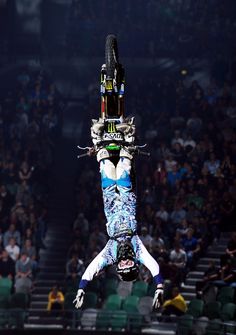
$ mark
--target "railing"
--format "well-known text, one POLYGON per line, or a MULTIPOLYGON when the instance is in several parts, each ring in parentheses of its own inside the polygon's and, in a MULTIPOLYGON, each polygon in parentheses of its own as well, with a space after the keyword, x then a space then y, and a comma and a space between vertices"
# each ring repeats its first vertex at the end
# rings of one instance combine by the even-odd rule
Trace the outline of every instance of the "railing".
POLYGON ((50 312, 43 310, 25 310, 18 308, 14 309, 0 309, 0 329, 35 329, 40 328, 81 330, 113 331, 125 331, 131 333, 139 332, 148 333, 155 330, 156 334, 161 334, 162 331, 168 331, 174 335, 190 334, 193 329, 195 334, 219 334, 223 335, 230 334, 236 334, 236 322, 232 321, 227 322, 223 322, 219 320, 208 320, 204 316, 197 319, 187 315, 181 317, 169 316, 163 316, 158 313, 154 313, 143 315, 136 313, 127 313, 124 311, 108 311, 100 309, 72 310, 54 311, 50 312))

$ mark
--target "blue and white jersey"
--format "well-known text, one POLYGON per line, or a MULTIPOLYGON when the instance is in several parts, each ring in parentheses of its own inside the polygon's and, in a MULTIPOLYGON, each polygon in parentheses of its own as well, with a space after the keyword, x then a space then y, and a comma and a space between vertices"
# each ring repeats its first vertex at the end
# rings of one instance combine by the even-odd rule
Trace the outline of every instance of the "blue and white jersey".
MULTIPOLYGON (((87 286, 88 282, 92 280, 102 269, 117 262, 117 249, 118 243, 116 240, 110 239, 106 245, 103 249, 93 260, 89 265, 83 275, 79 285, 79 288, 83 289, 87 286)), ((134 235, 131 240, 136 256, 137 262, 141 263, 147 267, 151 273, 154 279, 154 282, 157 284, 163 283, 163 279, 159 273, 159 265, 147 250, 138 236, 139 235, 134 235)))

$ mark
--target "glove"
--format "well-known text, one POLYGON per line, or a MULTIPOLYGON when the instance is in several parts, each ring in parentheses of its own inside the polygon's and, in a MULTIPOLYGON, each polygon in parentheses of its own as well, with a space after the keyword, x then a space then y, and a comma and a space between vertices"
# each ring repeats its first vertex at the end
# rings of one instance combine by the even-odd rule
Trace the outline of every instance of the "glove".
POLYGON ((84 299, 84 297, 85 293, 83 289, 79 289, 76 296, 75 300, 73 301, 73 305, 75 302, 75 306, 78 310, 79 307, 80 309, 83 303, 84 299))
POLYGON ((155 292, 154 299, 153 297, 153 302, 152 306, 154 310, 160 308, 163 302, 163 286, 164 285, 160 284, 157 286, 157 290, 155 292))

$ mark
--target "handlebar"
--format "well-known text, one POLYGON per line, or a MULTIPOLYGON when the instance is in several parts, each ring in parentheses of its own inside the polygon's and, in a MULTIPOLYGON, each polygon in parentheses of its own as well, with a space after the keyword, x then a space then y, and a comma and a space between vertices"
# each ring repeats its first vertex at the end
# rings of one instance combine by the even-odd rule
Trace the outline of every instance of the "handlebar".
MULTIPOLYGON (((82 157, 91 156, 89 157, 96 155, 96 154, 102 147, 102 146, 98 148, 94 147, 82 147, 78 145, 77 147, 81 150, 87 150, 87 152, 79 155, 78 154, 77 158, 84 158, 82 157)), ((146 144, 143 145, 129 146, 129 149, 135 153, 135 154, 143 156, 150 157, 150 152, 147 152, 139 149, 142 148, 146 147, 146 144)), ((119 145, 122 147, 128 147, 128 145, 119 145)))

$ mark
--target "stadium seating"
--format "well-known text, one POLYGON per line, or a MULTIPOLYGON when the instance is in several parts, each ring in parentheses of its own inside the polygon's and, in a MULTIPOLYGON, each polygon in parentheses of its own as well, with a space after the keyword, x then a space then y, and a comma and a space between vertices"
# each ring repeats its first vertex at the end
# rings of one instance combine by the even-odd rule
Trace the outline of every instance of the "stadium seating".
POLYGON ((4 310, 1 310, 0 308, 0 329, 5 328, 6 325, 8 325, 9 315, 8 311, 4 310))
POLYGON ((86 292, 84 300, 83 308, 87 309, 90 308, 95 308, 97 307, 98 297, 96 293, 92 292, 86 292))
POLYGON ((93 329, 96 325, 96 321, 98 312, 97 309, 91 308, 87 308, 89 309, 85 309, 83 312, 80 320, 82 328, 85 330, 89 330, 93 329))
POLYGON ((103 309, 112 311, 116 310, 120 310, 122 302, 122 298, 118 295, 115 294, 111 295, 110 295, 105 302, 105 303, 103 307, 103 309))
POLYGON ((223 332, 221 321, 222 320, 216 319, 212 320, 208 323, 208 324, 206 328, 206 330, 205 335, 221 335, 225 334, 223 332))
POLYGON ((217 301, 213 302, 210 302, 206 304, 205 303, 204 310, 204 315, 208 317, 210 320, 219 318, 220 317, 221 303, 217 301))
POLYGON ((152 310, 152 306, 153 298, 149 296, 145 296, 140 298, 138 306, 138 310, 141 315, 146 315, 150 314, 152 310))
POLYGON ((138 307, 139 297, 135 296, 131 295, 133 296, 128 296, 125 300, 123 304, 122 309, 126 311, 128 313, 137 313, 138 311, 138 307))
POLYGON ((14 293, 10 298, 10 308, 18 308, 23 309, 23 310, 28 308, 29 304, 29 298, 28 294, 24 293, 14 293))
POLYGON ((121 310, 120 311, 116 311, 116 312, 112 314, 111 321, 111 329, 114 331, 121 331, 126 328, 127 324, 127 313, 125 311, 121 310))
POLYGON ((8 322, 9 326, 17 329, 21 329, 24 327, 24 323, 26 319, 27 313, 24 309, 20 308, 15 308, 10 310, 9 311, 9 317, 8 322))
POLYGON ((140 330, 142 326, 143 320, 143 316, 138 313, 134 314, 130 314, 129 317, 129 324, 132 331, 136 332, 140 332, 140 330))
POLYGON ((110 311, 104 310, 99 310, 96 320, 96 329, 100 331, 106 331, 110 327, 110 323, 111 313, 108 312, 110 311))
POLYGON ((131 282, 120 281, 117 288, 117 294, 118 294, 123 298, 124 298, 131 294, 133 285, 133 283, 131 282))
POLYGON ((156 289, 156 284, 155 283, 151 283, 150 285, 149 283, 148 292, 147 290, 147 295, 153 297, 155 293, 156 289))
POLYGON ((192 330, 193 323, 193 319, 194 319, 192 315, 186 314, 180 317, 179 316, 178 323, 177 334, 180 335, 189 335, 191 328, 192 330))
POLYGON ((203 312, 204 302, 202 300, 198 299, 192 299, 189 304, 188 307, 187 313, 191 315, 195 318, 199 318, 198 317, 202 316, 203 312))
POLYGON ((134 283, 132 291, 132 295, 139 297, 142 297, 146 295, 148 288, 148 284, 142 281, 138 281, 134 283))
POLYGON ((107 297, 112 294, 116 294, 117 293, 118 281, 117 279, 109 278, 108 278, 105 283, 104 290, 104 296, 107 297))
POLYGON ((74 305, 73 302, 75 298, 75 294, 73 293, 68 292, 68 293, 65 294, 64 301, 64 309, 67 310, 72 310, 74 309, 74 305))
POLYGON ((236 305, 232 303, 227 303, 223 305, 222 309, 220 314, 222 322, 223 321, 228 321, 235 320, 236 312, 236 305))
POLYGON ((222 287, 219 292, 217 297, 217 301, 221 302, 222 304, 223 305, 227 303, 230 303, 234 301, 234 298, 235 292, 234 288, 229 286, 224 286, 226 287, 222 287))
POLYGON ((8 278, 1 278, 0 281, 0 299, 1 301, 4 297, 6 298, 10 296, 12 287, 12 280, 8 278))

